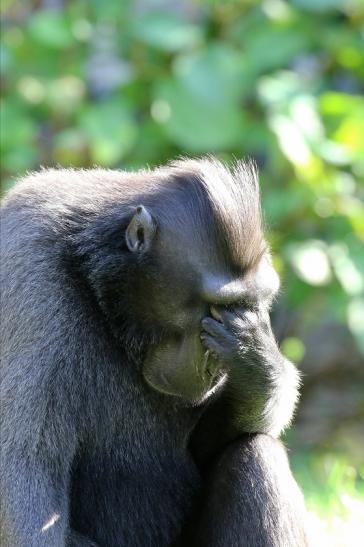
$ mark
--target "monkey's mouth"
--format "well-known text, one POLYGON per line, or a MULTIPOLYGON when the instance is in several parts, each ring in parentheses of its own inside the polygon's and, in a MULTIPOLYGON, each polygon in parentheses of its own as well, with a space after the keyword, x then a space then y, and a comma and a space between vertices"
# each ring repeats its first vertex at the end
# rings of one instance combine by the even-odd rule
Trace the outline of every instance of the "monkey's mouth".
POLYGON ((205 378, 210 379, 211 382, 213 382, 220 371, 220 368, 217 359, 211 354, 210 350, 206 350, 204 354, 202 366, 202 373, 205 378))

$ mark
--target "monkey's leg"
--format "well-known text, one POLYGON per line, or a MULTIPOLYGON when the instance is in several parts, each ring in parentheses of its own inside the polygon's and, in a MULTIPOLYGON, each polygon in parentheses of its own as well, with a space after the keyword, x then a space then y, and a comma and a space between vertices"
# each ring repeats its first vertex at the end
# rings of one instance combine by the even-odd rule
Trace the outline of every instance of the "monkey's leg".
POLYGON ((254 434, 241 437, 225 449, 205 478, 203 491, 198 508, 181 544, 202 547, 304 547, 308 545, 305 530, 305 513, 303 497, 292 475, 285 450, 282 444, 268 435, 254 434))

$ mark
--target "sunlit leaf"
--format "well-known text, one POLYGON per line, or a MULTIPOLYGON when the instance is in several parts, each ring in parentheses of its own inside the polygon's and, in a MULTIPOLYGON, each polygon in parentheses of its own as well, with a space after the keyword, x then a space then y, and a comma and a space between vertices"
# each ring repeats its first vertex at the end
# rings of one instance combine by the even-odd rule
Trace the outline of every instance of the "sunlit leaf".
POLYGON ((47 10, 43 10, 34 13, 31 18, 28 26, 29 32, 33 40, 49 47, 60 49, 68 48, 74 41, 72 33, 63 13, 62 12, 47 10))
POLYGON ((321 110, 324 116, 327 117, 329 123, 330 137, 333 141, 343 148, 348 156, 349 160, 356 161, 361 161, 364 155, 364 102, 361 97, 352 96, 341 93, 327 92, 321 97, 320 104, 321 110))
POLYGON ((358 295, 364 291, 364 271, 360 272, 357 268, 355 264, 351 259, 347 246, 342 243, 334 243, 329 249, 329 256, 336 275, 347 294, 354 295, 358 295))
POLYGON ((298 165, 305 166, 310 162, 312 154, 309 146, 301 130, 294 121, 287 116, 276 114, 278 115, 272 115, 270 119, 270 126, 277 136, 279 144, 282 150, 282 151, 291 162, 298 165))
POLYGON ((134 36, 144 43, 159 49, 169 51, 176 51, 193 47, 201 41, 202 35, 201 28, 196 25, 190 24, 178 18, 171 13, 152 13, 150 14, 136 18, 132 23, 132 32, 134 36))
POLYGON ((354 298, 350 303, 347 310, 348 316, 348 325, 356 339, 359 347, 364 356, 364 298, 354 298))
POLYGON ((288 71, 281 71, 273 75, 265 76, 259 78, 257 88, 259 98, 263 104, 269 107, 280 107, 283 105, 287 106, 294 97, 302 93, 302 84, 295 73, 288 71))
POLYGON ((300 244, 292 245, 288 250, 291 263, 296 273, 302 280, 311 285, 316 286, 322 286, 328 284, 332 277, 330 265, 327 252, 327 247, 323 242, 315 240, 310 240, 300 244))
POLYGON ((284 355, 289 359, 298 364, 302 359, 305 353, 305 347, 302 341, 295 337, 288 337, 290 338, 285 338, 281 344, 281 349, 284 355))

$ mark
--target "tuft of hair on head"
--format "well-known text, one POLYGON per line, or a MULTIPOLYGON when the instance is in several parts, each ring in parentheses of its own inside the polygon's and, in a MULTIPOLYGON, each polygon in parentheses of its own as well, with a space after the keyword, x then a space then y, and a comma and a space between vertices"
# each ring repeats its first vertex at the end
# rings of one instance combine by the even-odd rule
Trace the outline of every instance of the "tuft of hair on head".
POLYGON ((170 167, 173 171, 185 174, 189 172, 195 177, 197 176, 207 196, 218 226, 219 236, 228 250, 231 259, 245 270, 250 270, 255 268, 267 248, 264 235, 260 197, 260 192, 257 167, 254 161, 250 159, 246 161, 237 160, 229 167, 222 162, 211 156, 206 156, 199 159, 186 159, 182 158, 171 163, 170 167))

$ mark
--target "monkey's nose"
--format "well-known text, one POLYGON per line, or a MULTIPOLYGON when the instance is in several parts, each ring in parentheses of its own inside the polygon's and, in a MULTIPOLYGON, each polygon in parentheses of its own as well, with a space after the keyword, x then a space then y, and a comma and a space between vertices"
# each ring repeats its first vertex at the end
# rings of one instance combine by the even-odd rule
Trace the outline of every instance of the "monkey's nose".
POLYGON ((211 304, 224 305, 234 304, 242 300, 246 296, 247 288, 245 285, 244 280, 239 278, 235 279, 226 276, 210 275, 203 280, 202 291, 202 296, 205 301, 211 304))

